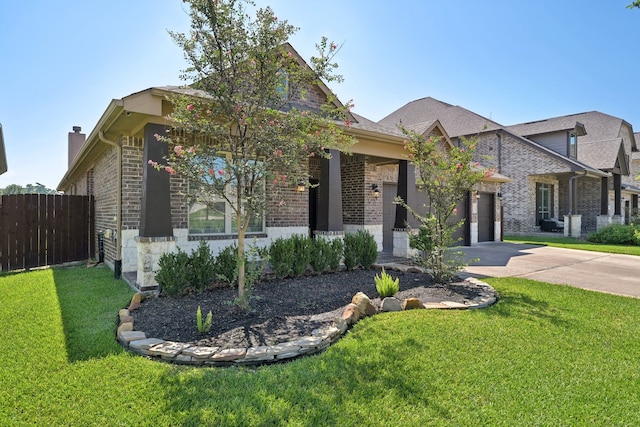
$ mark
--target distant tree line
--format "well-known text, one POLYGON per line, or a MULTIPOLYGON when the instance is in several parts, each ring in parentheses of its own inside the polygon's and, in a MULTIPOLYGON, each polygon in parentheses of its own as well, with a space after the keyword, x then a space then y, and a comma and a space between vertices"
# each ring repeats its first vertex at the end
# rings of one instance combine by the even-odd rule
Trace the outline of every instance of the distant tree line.
POLYGON ((16 184, 10 184, 4 188, 0 188, 0 195, 28 194, 58 194, 57 190, 50 189, 43 185, 44 184, 36 183, 34 184, 28 184, 24 187, 20 185, 16 184))

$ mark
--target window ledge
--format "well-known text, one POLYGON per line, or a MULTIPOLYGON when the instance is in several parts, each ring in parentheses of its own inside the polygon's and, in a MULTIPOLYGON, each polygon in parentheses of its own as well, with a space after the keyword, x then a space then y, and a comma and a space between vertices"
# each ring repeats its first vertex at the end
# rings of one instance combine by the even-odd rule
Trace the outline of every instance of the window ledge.
MULTIPOLYGON (((210 240, 237 240, 238 236, 237 234, 217 234, 213 235, 189 235, 188 238, 189 241, 210 240)), ((268 237, 266 233, 248 233, 244 236, 247 238, 264 238, 268 237)))

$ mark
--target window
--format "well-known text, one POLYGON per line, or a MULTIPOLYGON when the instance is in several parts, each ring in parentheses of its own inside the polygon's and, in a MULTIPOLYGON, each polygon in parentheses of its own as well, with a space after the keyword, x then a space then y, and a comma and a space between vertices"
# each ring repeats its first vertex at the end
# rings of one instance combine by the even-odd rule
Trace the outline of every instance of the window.
POLYGON ((537 223, 539 226, 543 219, 547 219, 552 217, 554 211, 553 202, 554 198, 553 193, 553 185, 545 183, 536 183, 536 201, 537 223))
MULTIPOLYGON (((238 230, 236 217, 231 206, 221 197, 215 196, 213 200, 208 204, 192 201, 190 205, 188 218, 190 235, 215 235, 236 234, 238 230)), ((253 215, 250 219, 247 233, 260 233, 264 231, 264 219, 262 214, 258 213, 253 215)), ((223 171, 225 170, 227 159, 222 157, 215 160, 213 167, 214 172, 223 171)), ((235 194, 236 190, 233 182, 226 184, 226 190, 227 194, 235 194)), ((197 189, 190 185, 190 191, 194 191, 197 189)), ((221 183, 222 178, 218 178, 221 183)))
POLYGON ((577 158, 577 138, 575 133, 570 131, 568 141, 568 147, 569 157, 572 158, 577 158))

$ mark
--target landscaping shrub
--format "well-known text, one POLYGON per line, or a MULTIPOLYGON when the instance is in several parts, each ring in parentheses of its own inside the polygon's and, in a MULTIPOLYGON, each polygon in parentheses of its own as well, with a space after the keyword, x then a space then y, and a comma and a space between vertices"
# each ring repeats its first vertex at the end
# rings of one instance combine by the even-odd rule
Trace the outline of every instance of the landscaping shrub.
POLYGON ((165 253, 160 256, 159 263, 159 270, 156 274, 155 278, 162 290, 169 295, 176 295, 182 292, 190 286, 191 272, 192 268, 189 255, 178 247, 177 253, 165 253))
POLYGON ((344 234, 344 262, 347 269, 353 269, 361 266, 366 269, 370 268, 378 256, 377 245, 373 236, 367 230, 358 230, 357 232, 344 234))
POLYGON ((237 261, 237 248, 235 244, 226 247, 221 251, 220 251, 215 260, 214 269, 215 278, 229 285, 232 285, 236 283, 238 274, 237 261))
POLYGON ((291 258, 291 270, 293 277, 298 277, 304 275, 311 261, 311 240, 309 237, 297 234, 295 234, 290 237, 293 243, 294 253, 296 255, 291 258))
POLYGON ((216 278, 216 258, 211 251, 209 246, 205 240, 201 240, 197 248, 192 251, 190 259, 191 267, 191 273, 190 284, 197 290, 203 290, 213 282, 216 278))
POLYGON ((611 224, 592 234, 588 237, 588 241, 598 243, 632 245, 640 245, 640 227, 632 225, 611 224))
POLYGON ((269 259, 272 267, 277 278, 284 278, 290 276, 292 273, 292 259, 296 257, 294 244, 292 239, 278 238, 273 241, 269 249, 269 259))
POLYGON ((330 271, 338 271, 340 267, 340 263, 343 255, 344 248, 344 244, 342 239, 333 239, 331 243, 329 250, 327 254, 327 260, 329 267, 330 271))

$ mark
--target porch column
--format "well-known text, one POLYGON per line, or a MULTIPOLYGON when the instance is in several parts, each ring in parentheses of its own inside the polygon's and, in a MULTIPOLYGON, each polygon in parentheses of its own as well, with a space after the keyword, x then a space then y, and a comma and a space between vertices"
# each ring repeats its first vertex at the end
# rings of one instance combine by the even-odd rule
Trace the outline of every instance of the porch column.
POLYGON ((148 123, 145 127, 144 136, 144 148, 142 194, 140 232, 140 237, 164 237, 173 235, 171 217, 169 172, 157 170, 148 164, 149 160, 161 163, 168 152, 167 143, 161 142, 156 139, 155 134, 166 135, 166 126, 148 123))
MULTIPOLYGON (((407 209, 400 205, 396 205, 395 219, 393 233, 393 255, 400 257, 410 257, 415 255, 416 251, 410 247, 408 228, 409 218, 407 209)), ((397 196, 401 198, 408 205, 415 209, 418 206, 415 206, 417 199, 414 165, 410 164, 407 160, 400 160, 399 163, 397 189, 397 196)))
POLYGON ((621 216, 622 211, 621 208, 621 192, 622 188, 621 179, 621 175, 617 173, 613 175, 614 183, 614 216, 621 216))
MULTIPOLYGON (((415 204, 417 200, 415 176, 415 167, 406 160, 400 160, 398 174, 397 196, 401 198, 408 205, 415 209, 416 208, 415 204)), ((394 228, 399 229, 407 228, 409 218, 407 209, 400 205, 396 205, 396 210, 394 228)))
POLYGON ((342 193, 340 163, 340 154, 339 150, 330 150, 330 158, 321 160, 321 170, 318 191, 317 228, 320 233, 325 232, 343 232, 342 193))
POLYGON ((170 174, 164 171, 159 171, 148 164, 149 160, 159 162, 163 161, 168 152, 167 144, 156 139, 155 134, 165 135, 167 127, 155 124, 145 125, 144 137, 143 172, 140 222, 139 235, 136 239, 137 245, 137 271, 136 286, 142 291, 158 289, 155 277, 158 267, 159 258, 163 253, 175 250, 175 241, 173 234, 171 208, 170 174))
POLYGON ((608 179, 607 177, 603 177, 602 179, 601 177, 601 210, 600 214, 603 215, 608 215, 608 179))
POLYGON ((638 196, 639 195, 636 194, 632 195, 632 206, 631 204, 632 216, 634 213, 638 208, 638 196))

